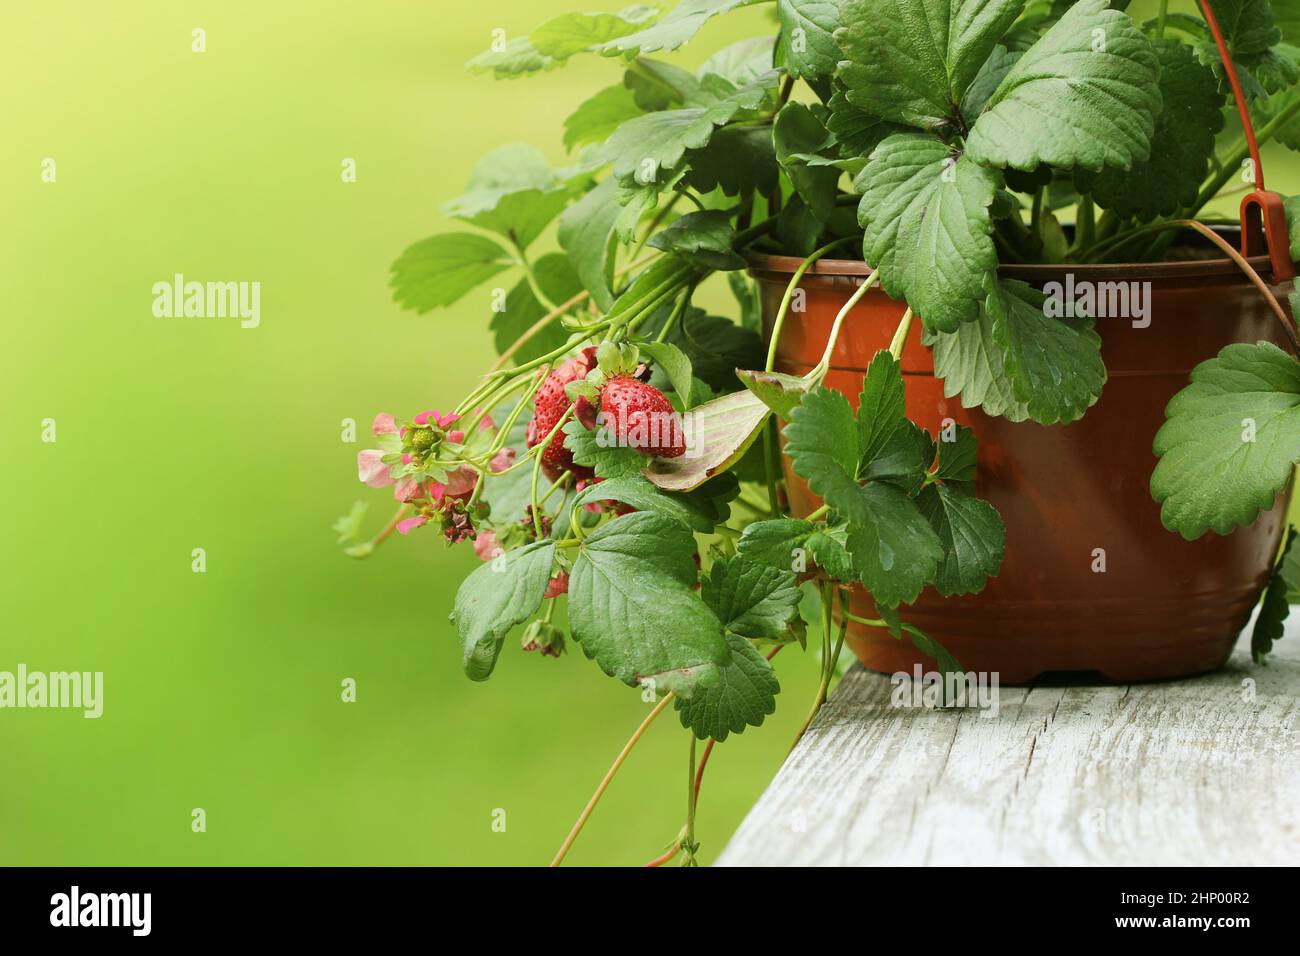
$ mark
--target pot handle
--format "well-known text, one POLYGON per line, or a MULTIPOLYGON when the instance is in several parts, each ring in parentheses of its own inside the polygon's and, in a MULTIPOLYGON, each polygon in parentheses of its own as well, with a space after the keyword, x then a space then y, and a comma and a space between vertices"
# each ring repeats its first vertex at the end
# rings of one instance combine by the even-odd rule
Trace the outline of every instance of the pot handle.
POLYGON ((1290 254, 1290 245, 1284 202, 1280 194, 1265 190, 1261 158, 1253 126, 1236 70, 1229 53, 1226 41, 1208 0, 1198 0, 1202 13, 1213 36, 1232 90, 1247 142, 1254 173, 1255 190, 1244 198, 1240 207, 1241 231, 1241 252, 1244 257, 1260 254, 1261 248, 1266 247, 1271 262, 1274 283, 1279 283, 1296 277, 1296 269, 1290 254))

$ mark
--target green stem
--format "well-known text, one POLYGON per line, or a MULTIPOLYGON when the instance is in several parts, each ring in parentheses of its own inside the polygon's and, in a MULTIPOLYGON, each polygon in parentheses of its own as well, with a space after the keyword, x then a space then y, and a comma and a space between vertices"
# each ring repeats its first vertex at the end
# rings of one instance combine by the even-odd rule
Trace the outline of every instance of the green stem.
POLYGON ((553 438, 565 423, 574 410, 574 406, 571 402, 568 407, 542 441, 535 447, 539 449, 535 455, 531 480, 531 512, 535 535, 539 539, 543 537, 538 496, 538 481, 542 460, 544 456, 542 450, 548 447, 553 438))
POLYGON ((1155 30, 1155 35, 1157 39, 1164 37, 1165 24, 1168 10, 1168 0, 1160 0, 1159 10, 1155 30))
POLYGON ((671 692, 665 695, 639 726, 627 742, 603 778, 576 822, 550 864, 553 869, 561 864, 614 777, 636 744, 656 718, 665 710, 674 697, 671 692))
POLYGON ((819 385, 829 370, 832 353, 837 342, 841 327, 847 316, 860 300, 875 284, 879 275, 878 271, 873 271, 854 292, 836 316, 822 356, 817 365, 804 376, 805 380, 819 385))
POLYGON ((817 521, 826 516, 830 509, 828 505, 824 504, 807 516, 804 520, 811 522, 817 521))
POLYGON ((889 347, 890 354, 896 361, 900 360, 912 324, 913 314, 912 308, 908 307, 903 314, 889 347))
POLYGON ((1076 232, 1074 245, 1075 251, 1087 249, 1095 240, 1095 206, 1091 195, 1084 195, 1079 200, 1076 216, 1076 232))
POLYGON ((696 803, 695 773, 696 751, 696 738, 693 731, 688 731, 690 741, 689 750, 687 787, 688 795, 686 830, 684 841, 687 855, 684 866, 697 866, 695 858, 695 825, 696 803))
POLYGON ((795 292, 805 274, 818 260, 837 247, 851 240, 853 236, 834 241, 814 251, 796 270, 787 286, 774 321, 764 370, 773 372, 779 338, 795 292))

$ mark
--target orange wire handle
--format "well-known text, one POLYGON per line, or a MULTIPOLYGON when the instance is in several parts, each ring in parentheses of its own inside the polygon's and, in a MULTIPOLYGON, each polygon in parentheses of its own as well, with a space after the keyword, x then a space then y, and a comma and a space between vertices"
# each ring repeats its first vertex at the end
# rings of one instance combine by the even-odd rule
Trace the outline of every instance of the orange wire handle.
POLYGON ((1242 255, 1248 257, 1260 254, 1265 247, 1270 258, 1275 284, 1296 277, 1296 269, 1290 255, 1288 230, 1283 198, 1279 194, 1265 190, 1262 164, 1256 136, 1236 70, 1229 53, 1226 41, 1208 0, 1198 0, 1201 10, 1216 43, 1239 113, 1253 166, 1255 190, 1244 198, 1240 207, 1242 255))

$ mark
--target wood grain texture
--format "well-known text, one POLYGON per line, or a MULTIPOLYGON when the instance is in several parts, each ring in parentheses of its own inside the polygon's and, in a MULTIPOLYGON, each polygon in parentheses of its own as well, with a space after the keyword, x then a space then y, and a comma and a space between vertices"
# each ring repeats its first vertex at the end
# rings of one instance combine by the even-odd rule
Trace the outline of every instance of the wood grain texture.
POLYGON ((1041 686, 1000 689, 997 717, 981 717, 979 711, 906 708, 891 705, 891 678, 853 667, 720 856, 717 865, 1250 865, 1300 864, 1300 615, 1298 607, 1287 620, 1287 632, 1264 668, 1249 661, 1249 628, 1225 668, 1215 673, 1179 681, 1121 686, 1041 686))

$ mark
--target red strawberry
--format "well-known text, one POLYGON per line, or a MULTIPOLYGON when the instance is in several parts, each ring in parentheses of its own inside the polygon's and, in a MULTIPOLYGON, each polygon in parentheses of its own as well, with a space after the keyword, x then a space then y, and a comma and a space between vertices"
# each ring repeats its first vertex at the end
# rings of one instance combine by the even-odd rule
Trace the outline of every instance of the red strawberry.
MULTIPOLYGON (((551 372, 536 394, 534 401, 534 416, 527 426, 526 436, 527 446, 531 449, 547 436, 570 405, 570 400, 565 392, 565 384, 582 379, 596 366, 596 348, 589 347, 551 372)), ((572 454, 564 445, 565 436, 561 430, 542 453, 542 469, 552 481, 565 470, 570 470, 577 479, 590 479, 594 474, 591 468, 574 464, 572 454)), ((575 407, 575 415, 588 429, 594 425, 595 410, 585 398, 579 398, 575 407)))
POLYGON ((662 392, 630 375, 621 374, 608 379, 601 391, 601 408, 606 426, 612 427, 620 445, 632 447, 646 455, 668 458, 679 457, 686 452, 686 444, 680 418, 662 392))

